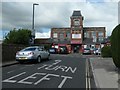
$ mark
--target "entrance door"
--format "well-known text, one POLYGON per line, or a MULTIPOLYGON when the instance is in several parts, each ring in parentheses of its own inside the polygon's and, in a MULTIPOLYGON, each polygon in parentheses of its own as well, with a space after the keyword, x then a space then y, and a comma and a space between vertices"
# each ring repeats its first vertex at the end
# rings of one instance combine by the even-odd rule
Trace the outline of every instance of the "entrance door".
POLYGON ((80 49, 80 45, 73 45, 73 52, 75 53, 79 53, 80 49))

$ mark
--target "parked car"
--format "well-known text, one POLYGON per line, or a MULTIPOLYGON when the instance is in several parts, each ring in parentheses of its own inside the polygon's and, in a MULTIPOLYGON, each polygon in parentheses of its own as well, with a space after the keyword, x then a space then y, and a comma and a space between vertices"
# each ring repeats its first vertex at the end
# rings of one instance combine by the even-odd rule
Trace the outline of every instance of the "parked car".
POLYGON ((90 48, 84 48, 82 53, 85 54, 91 54, 91 52, 90 48))
POLYGON ((49 51, 49 53, 53 54, 57 54, 58 52, 56 48, 50 48, 49 51))
POLYGON ((21 50, 16 53, 16 61, 20 62, 21 63, 28 61, 38 61, 36 62, 40 63, 42 59, 49 59, 50 55, 50 53, 42 48, 41 48, 38 46, 30 46, 32 47, 28 47, 21 50))
POLYGON ((101 50, 102 49, 98 48, 94 50, 94 54, 96 55, 100 55, 101 54, 101 50))

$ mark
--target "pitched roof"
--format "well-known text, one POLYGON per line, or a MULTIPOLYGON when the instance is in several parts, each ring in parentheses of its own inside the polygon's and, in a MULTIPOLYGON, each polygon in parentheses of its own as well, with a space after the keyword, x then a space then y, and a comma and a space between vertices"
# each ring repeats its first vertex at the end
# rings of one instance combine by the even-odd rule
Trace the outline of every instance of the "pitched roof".
POLYGON ((73 16, 81 16, 81 11, 74 11, 72 15, 73 16))

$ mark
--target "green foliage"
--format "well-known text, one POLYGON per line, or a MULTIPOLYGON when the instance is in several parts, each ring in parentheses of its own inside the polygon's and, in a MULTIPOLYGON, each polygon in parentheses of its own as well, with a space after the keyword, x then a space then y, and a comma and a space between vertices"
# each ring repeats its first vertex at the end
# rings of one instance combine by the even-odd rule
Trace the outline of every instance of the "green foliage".
POLYGON ((104 46, 101 50, 101 56, 104 57, 112 57, 111 48, 111 46, 104 46))
POLYGON ((45 46, 44 44, 44 48, 47 50, 49 50, 51 46, 50 44, 46 44, 45 46))
POLYGON ((29 40, 31 36, 31 31, 27 29, 20 29, 18 30, 14 29, 10 31, 5 38, 6 39, 2 42, 5 44, 21 44, 28 45, 29 44, 29 40))
POLYGON ((116 66, 116 67, 120 68, 120 24, 118 25, 113 29, 111 37, 111 43, 112 55, 113 61, 116 66))

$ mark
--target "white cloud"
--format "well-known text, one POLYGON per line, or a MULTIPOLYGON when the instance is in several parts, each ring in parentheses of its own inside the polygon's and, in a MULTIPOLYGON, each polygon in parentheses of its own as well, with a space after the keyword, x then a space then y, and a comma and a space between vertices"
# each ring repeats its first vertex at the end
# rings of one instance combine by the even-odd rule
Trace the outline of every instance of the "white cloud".
POLYGON ((120 0, 104 0, 104 2, 119 2, 120 0))
POLYGON ((50 30, 49 32, 45 32, 41 33, 37 32, 35 34, 35 38, 50 38, 50 30))
MULTIPOLYGON (((102 26, 106 27, 107 33, 107 35, 110 35, 112 31, 113 28, 117 25, 118 21, 118 3, 116 2, 111 2, 111 3, 106 0, 103 1, 107 2, 109 3, 93 3, 89 2, 91 0, 88 0, 88 2, 51 2, 44 2, 40 1, 36 2, 40 5, 36 6, 35 7, 35 27, 36 31, 42 32, 44 33, 39 36, 45 37, 50 35, 47 34, 50 32, 42 30, 42 28, 48 28, 49 30, 54 27, 70 27, 70 17, 72 14, 74 9, 75 10, 81 10, 82 14, 84 17, 84 26, 102 26)), ((5 30, 10 30, 13 28, 17 28, 21 27, 22 28, 26 28, 31 29, 32 25, 32 5, 33 3, 29 1, 30 2, 17 2, 11 3, 13 2, 7 2, 3 3, 2 10, 2 29, 5 30)))
POLYGON ((86 0, 2 0, 2 2, 86 2, 86 0))

